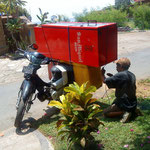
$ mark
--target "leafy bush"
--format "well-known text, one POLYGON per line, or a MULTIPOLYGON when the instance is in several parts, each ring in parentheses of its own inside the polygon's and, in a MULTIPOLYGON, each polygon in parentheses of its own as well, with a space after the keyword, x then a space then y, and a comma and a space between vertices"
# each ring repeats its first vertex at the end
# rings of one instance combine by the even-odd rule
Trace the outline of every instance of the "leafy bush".
POLYGON ((123 12, 119 10, 112 8, 112 9, 100 11, 92 11, 88 13, 89 12, 85 12, 82 14, 76 14, 75 17, 76 21, 87 22, 89 20, 97 20, 97 22, 115 22, 119 25, 117 26, 125 26, 125 22, 128 20, 127 17, 127 13, 125 12, 123 12))
POLYGON ((84 148, 88 145, 89 142, 94 141, 94 137, 91 134, 91 132, 95 132, 98 131, 98 127, 101 123, 102 124, 99 120, 95 115, 101 111, 99 107, 100 106, 94 103, 98 100, 92 98, 92 94, 91 93, 96 91, 96 87, 92 86, 88 88, 87 89, 86 83, 82 85, 81 84, 81 88, 77 83, 73 82, 75 83, 70 85, 64 89, 67 93, 68 94, 60 96, 60 102, 54 100, 49 103, 50 106, 54 106, 60 109, 61 114, 65 117, 62 119, 58 120, 57 124, 58 136, 63 135, 62 138, 63 140, 68 134, 69 149, 74 143, 84 148))
POLYGON ((140 29, 150 29, 150 6, 145 4, 146 5, 138 5, 134 7, 131 9, 133 13, 133 18, 136 26, 140 29))
POLYGON ((11 36, 12 39, 10 39, 8 40, 9 46, 15 45, 17 49, 20 40, 18 39, 20 39, 20 35, 19 34, 20 30, 23 26, 23 24, 20 19, 21 18, 11 18, 13 19, 9 19, 6 24, 6 27, 9 32, 10 32, 11 36))

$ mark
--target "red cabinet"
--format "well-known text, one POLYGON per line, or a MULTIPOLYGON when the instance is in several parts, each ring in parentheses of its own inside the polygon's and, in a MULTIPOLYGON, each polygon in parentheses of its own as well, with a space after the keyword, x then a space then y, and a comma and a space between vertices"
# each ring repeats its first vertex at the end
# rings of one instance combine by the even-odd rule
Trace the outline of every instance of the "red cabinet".
POLYGON ((43 25, 40 27, 36 27, 34 28, 36 41, 39 47, 39 52, 40 52, 51 58, 65 61, 72 62, 89 66, 98 67, 104 65, 117 59, 117 27, 115 23, 91 23, 89 24, 85 23, 73 22, 71 23, 65 23, 47 24, 43 25))

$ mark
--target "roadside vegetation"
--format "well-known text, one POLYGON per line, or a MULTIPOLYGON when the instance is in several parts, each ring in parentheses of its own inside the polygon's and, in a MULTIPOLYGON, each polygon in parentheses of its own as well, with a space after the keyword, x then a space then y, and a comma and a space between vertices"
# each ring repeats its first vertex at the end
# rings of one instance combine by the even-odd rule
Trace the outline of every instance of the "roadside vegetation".
POLYGON ((27 42, 23 36, 21 36, 20 32, 23 27, 25 23, 23 20, 21 20, 20 16, 26 16, 30 21, 31 17, 30 14, 28 12, 25 8, 22 8, 26 5, 26 1, 22 0, 0 0, 0 15, 2 16, 6 16, 7 18, 8 19, 4 21, 3 24, 6 40, 7 46, 8 44, 8 50, 9 48, 10 52, 15 52, 17 49, 17 47, 22 47, 22 48, 26 47, 27 43, 27 42))
MULTIPOLYGON (((94 149, 94 150, 98 149, 111 150, 126 150, 124 149, 133 150, 148 150, 150 146, 150 92, 150 78, 147 79, 138 81, 137 84, 137 88, 138 106, 141 110, 143 114, 143 116, 139 116, 134 118, 132 118, 131 122, 127 123, 124 124, 119 122, 120 118, 116 119, 111 119, 105 118, 102 116, 102 112, 99 112, 99 113, 95 115, 104 125, 105 126, 99 126, 97 131, 90 134, 94 137, 96 146, 98 147, 95 147, 95 145, 90 145, 92 146, 88 149, 94 149)), ((37 128, 51 141, 54 146, 55 150, 65 150, 68 148, 67 143, 68 143, 67 138, 64 137, 63 142, 62 141, 61 137, 57 136, 58 133, 57 128, 57 121, 61 119, 63 116, 58 110, 57 113, 53 114, 54 115, 49 116, 49 114, 44 114, 43 117, 32 123, 33 128, 37 128)), ((98 99, 97 105, 98 104, 102 110, 111 104, 111 103, 114 98, 114 91, 112 90, 106 97, 98 99)), ((79 147, 78 150, 80 150, 79 147)))
POLYGON ((150 3, 143 4, 139 3, 138 4, 136 3, 132 4, 132 3, 127 4, 123 4, 118 6, 110 6, 105 8, 101 10, 91 10, 89 13, 86 9, 81 13, 74 13, 75 20, 81 22, 86 22, 89 20, 95 20, 98 22, 116 22, 118 26, 119 27, 123 27, 128 26, 131 28, 137 28, 141 30, 148 29, 150 29, 150 3))

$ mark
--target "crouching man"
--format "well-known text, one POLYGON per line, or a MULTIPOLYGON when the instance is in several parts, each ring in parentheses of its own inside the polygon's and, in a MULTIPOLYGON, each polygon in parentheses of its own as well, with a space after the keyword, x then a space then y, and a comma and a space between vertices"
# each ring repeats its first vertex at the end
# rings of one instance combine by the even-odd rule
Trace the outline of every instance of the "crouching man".
POLYGON ((115 95, 116 97, 112 105, 105 109, 104 110, 104 116, 107 117, 114 117, 123 116, 121 120, 119 121, 124 123, 128 122, 133 112, 134 113, 136 110, 137 105, 136 90, 136 78, 134 74, 128 70, 131 64, 129 59, 127 58, 120 58, 119 60, 115 61, 116 65, 116 70, 119 72, 114 75, 113 75, 109 73, 107 75, 110 77, 106 78, 105 75, 105 71, 103 67, 102 72, 102 79, 104 83, 109 87, 107 88, 115 88, 115 95))

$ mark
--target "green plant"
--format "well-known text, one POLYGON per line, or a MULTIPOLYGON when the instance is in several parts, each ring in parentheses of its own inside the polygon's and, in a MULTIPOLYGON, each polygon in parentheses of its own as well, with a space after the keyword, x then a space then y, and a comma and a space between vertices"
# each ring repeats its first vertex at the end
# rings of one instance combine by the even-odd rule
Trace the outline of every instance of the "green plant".
POLYGON ((145 5, 147 4, 143 5, 136 5, 132 8, 131 9, 132 13, 133 11, 133 17, 135 24, 138 28, 143 30, 144 29, 150 29, 150 9, 149 5, 145 5))
POLYGON ((92 86, 88 88, 87 87, 87 83, 85 83, 80 86, 75 82, 73 83, 75 84, 71 84, 63 90, 68 93, 65 95, 60 96, 60 102, 53 100, 49 103, 49 106, 54 106, 60 109, 61 114, 63 115, 64 119, 62 119, 58 120, 57 124, 58 136, 63 135, 62 139, 68 135, 68 141, 69 149, 74 143, 79 145, 84 148, 91 142, 94 141, 94 137, 90 133, 98 131, 98 127, 101 123, 103 126, 103 124, 95 115, 101 111, 102 110, 98 107, 100 106, 94 103, 98 100, 93 98, 92 97, 92 92, 96 92, 96 87, 92 86))
POLYGON ((14 19, 9 19, 7 23, 6 24, 7 30, 10 31, 11 36, 13 40, 16 45, 17 48, 18 46, 17 33, 19 33, 21 28, 22 28, 23 23, 20 22, 22 21, 18 18, 12 18, 14 19))
POLYGON ((119 25, 117 26, 125 26, 125 22, 129 19, 127 19, 127 13, 125 12, 121 12, 123 11, 112 8, 109 8, 111 9, 102 10, 104 11, 99 11, 95 10, 90 12, 84 12, 84 13, 79 15, 75 15, 75 17, 76 21, 87 22, 89 20, 97 20, 97 22, 115 22, 119 25))
POLYGON ((46 16, 50 13, 47 12, 43 13, 42 12, 41 8, 39 8, 40 13, 40 17, 38 14, 37 17, 40 21, 40 24, 45 24, 49 22, 51 21, 45 19, 49 18, 46 16))
POLYGON ((26 36, 24 39, 20 36, 20 41, 18 43, 18 47, 22 49, 27 49, 27 47, 29 44, 26 36))
POLYGON ((2 3, 4 3, 6 7, 6 10, 7 16, 12 15, 18 16, 18 11, 19 7, 25 6, 26 2, 27 1, 19 0, 2 0, 2 3))
POLYGON ((0 13, 2 16, 4 12, 5 14, 5 6, 0 0, 0 13))

